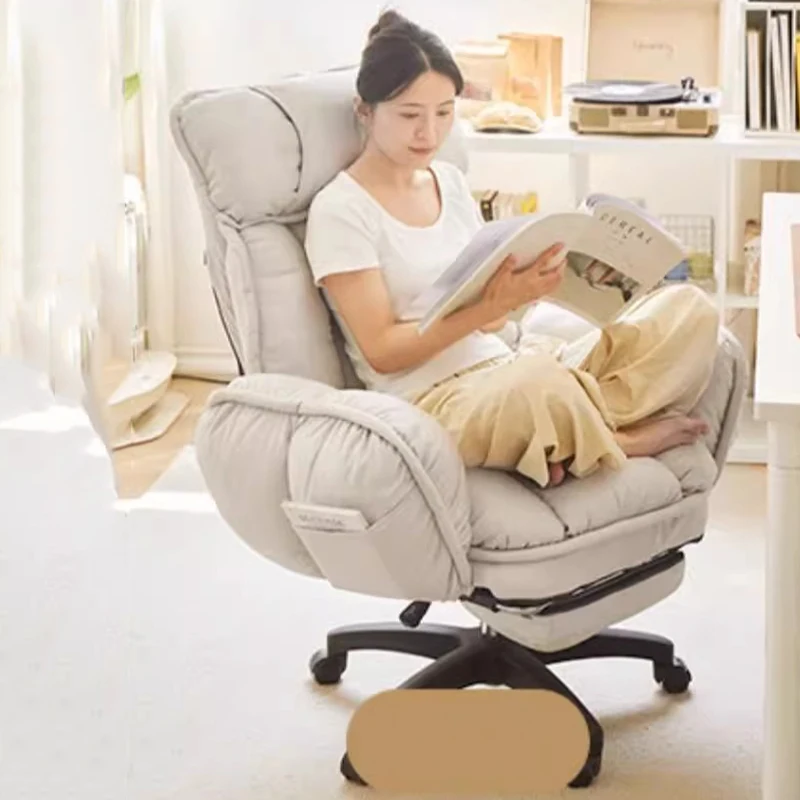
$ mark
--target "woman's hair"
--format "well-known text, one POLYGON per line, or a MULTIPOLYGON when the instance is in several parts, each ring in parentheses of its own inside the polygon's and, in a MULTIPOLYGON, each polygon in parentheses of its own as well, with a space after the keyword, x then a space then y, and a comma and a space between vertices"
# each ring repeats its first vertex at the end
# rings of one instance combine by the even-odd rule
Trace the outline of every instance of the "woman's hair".
POLYGON ((370 105, 389 100, 401 92, 422 74, 429 71, 435 71, 453 80, 457 96, 461 94, 464 83, 462 73, 448 49, 436 35, 420 27, 393 10, 385 10, 380 16, 377 22, 369 31, 367 44, 364 49, 357 81, 357 88, 360 98, 370 105))

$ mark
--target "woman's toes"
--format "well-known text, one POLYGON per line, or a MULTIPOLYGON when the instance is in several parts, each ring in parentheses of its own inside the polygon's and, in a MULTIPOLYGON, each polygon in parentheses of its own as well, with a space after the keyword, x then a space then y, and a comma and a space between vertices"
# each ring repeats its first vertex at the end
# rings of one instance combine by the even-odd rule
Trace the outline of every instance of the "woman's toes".
POLYGON ((566 472, 563 463, 558 462, 549 464, 549 476, 550 478, 548 486, 556 486, 563 482, 566 472))
POLYGON ((708 424, 704 420, 696 418, 687 418, 686 423, 686 428, 689 433, 696 436, 704 435, 708 432, 709 428, 708 424))

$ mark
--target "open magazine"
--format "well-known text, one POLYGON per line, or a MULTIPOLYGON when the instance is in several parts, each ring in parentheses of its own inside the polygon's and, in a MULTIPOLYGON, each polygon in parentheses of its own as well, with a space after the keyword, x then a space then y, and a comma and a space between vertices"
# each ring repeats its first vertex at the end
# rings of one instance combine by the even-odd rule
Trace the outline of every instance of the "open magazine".
MULTIPOLYGON (((556 242, 563 242, 567 251, 564 278, 557 290, 546 298, 601 326, 611 322, 655 287, 686 258, 683 246, 659 221, 634 203, 605 194, 588 195, 575 212, 522 215, 486 223, 455 260, 430 287, 413 301, 413 307, 421 311, 418 327, 422 333, 436 321, 477 300, 486 284, 506 257, 513 253, 521 265, 529 264, 541 253, 556 242)), ((514 316, 519 319, 527 310, 521 307, 514 316)))

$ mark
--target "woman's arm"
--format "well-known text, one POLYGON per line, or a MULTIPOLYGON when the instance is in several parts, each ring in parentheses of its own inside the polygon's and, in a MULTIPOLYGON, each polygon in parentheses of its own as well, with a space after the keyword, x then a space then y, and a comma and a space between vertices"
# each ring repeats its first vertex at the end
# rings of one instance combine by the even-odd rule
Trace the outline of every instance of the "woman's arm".
POLYGON ((323 279, 322 283, 338 313, 344 320, 365 358, 376 372, 384 374, 397 372, 416 367, 479 328, 491 324, 497 317, 486 304, 477 303, 436 322, 422 334, 417 331, 417 322, 397 322, 380 268, 375 268, 330 275, 323 279))
POLYGON ((381 270, 376 268, 332 274, 323 279, 322 283, 337 312, 343 319, 368 363, 377 373, 392 373, 416 367, 476 330, 488 327, 519 306, 540 298, 553 290, 562 278, 563 260, 551 263, 558 250, 557 246, 546 251, 525 271, 512 272, 516 262, 510 257, 487 285, 478 301, 436 322, 423 333, 419 333, 416 322, 397 322, 381 270))

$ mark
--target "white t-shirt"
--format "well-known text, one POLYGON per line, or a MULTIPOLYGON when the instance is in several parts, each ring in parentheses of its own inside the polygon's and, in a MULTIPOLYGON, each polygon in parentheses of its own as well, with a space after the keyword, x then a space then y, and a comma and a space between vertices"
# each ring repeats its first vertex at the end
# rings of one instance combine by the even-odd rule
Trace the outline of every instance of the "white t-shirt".
MULTIPOLYGON (((484 222, 464 175, 457 167, 445 162, 433 162, 432 171, 439 185, 443 208, 435 224, 423 227, 407 225, 390 214, 373 196, 343 170, 315 196, 309 209, 306 230, 306 251, 316 286, 327 274, 381 267, 397 320, 404 322, 420 319, 419 309, 413 307, 412 300, 429 286, 452 262, 484 222)), ((511 350, 497 334, 475 331, 418 366, 401 372, 382 374, 373 370, 361 353, 344 322, 332 307, 344 336, 348 355, 358 376, 367 388, 409 398, 456 373, 487 359, 507 355, 511 350)))

